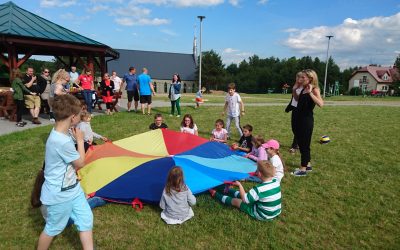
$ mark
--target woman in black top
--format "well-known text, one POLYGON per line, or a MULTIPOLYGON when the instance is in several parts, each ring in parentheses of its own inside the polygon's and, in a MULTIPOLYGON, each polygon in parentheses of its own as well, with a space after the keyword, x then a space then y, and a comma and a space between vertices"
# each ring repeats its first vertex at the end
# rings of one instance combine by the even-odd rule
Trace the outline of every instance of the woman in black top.
POLYGON ((295 170, 292 174, 296 176, 306 176, 308 171, 312 171, 312 168, 309 164, 311 159, 310 152, 310 146, 314 123, 313 110, 316 104, 320 107, 322 107, 324 103, 322 99, 320 94, 320 90, 318 86, 318 78, 316 72, 313 70, 308 69, 303 71, 303 75, 301 76, 303 79, 303 89, 298 96, 294 88, 293 94, 298 100, 297 108, 292 111, 294 115, 292 115, 294 126, 294 131, 299 147, 301 155, 301 164, 300 168, 295 170))

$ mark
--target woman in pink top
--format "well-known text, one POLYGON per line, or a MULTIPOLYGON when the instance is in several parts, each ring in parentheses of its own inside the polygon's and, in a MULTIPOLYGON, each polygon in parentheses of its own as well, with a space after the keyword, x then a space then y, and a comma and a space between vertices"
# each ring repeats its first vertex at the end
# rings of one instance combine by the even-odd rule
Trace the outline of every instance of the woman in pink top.
POLYGON ((92 113, 92 93, 94 89, 92 73, 91 69, 87 69, 82 72, 83 73, 79 76, 78 80, 80 84, 82 89, 83 89, 82 93, 85 100, 85 103, 87 107, 87 111, 90 113, 92 113))

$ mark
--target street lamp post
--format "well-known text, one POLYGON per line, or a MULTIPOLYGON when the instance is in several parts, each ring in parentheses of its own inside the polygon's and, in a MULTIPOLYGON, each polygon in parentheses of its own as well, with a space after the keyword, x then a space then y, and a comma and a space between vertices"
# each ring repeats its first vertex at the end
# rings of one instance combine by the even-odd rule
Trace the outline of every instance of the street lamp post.
POLYGON ((202 20, 206 17, 204 16, 198 16, 196 17, 200 19, 200 31, 199 52, 199 92, 201 89, 202 84, 201 79, 202 62, 202 20))
POLYGON ((326 65, 325 72, 324 85, 323 96, 325 99, 326 93, 326 86, 327 78, 328 62, 328 57, 329 49, 330 39, 335 36, 329 35, 325 37, 329 38, 328 39, 328 44, 326 56, 326 65))

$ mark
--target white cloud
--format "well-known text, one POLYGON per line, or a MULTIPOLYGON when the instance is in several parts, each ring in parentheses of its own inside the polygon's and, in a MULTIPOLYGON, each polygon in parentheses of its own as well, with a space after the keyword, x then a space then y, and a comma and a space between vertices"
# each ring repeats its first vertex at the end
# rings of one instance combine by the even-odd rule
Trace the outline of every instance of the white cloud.
POLYGON ((90 8, 87 9, 87 11, 93 13, 101 11, 109 10, 110 8, 109 6, 101 4, 97 5, 95 5, 90 8))
MULTIPOLYGON (((221 4, 225 1, 223 0, 133 0, 129 3, 136 4, 151 4, 159 6, 161 5, 165 5, 181 7, 199 7, 203 6, 204 7, 209 6, 213 6, 221 4)), ((232 1, 239 1, 237 0, 229 0, 232 1)))
POLYGON ((336 26, 321 26, 305 29, 287 29, 285 32, 289 33, 289 37, 284 41, 285 45, 298 52, 305 55, 317 56, 324 61, 328 42, 327 35, 333 35, 330 45, 330 53, 335 60, 342 68, 346 65, 352 66, 359 65, 365 65, 371 63, 386 65, 392 64, 396 56, 395 50, 399 48, 400 34, 400 12, 392 16, 384 17, 374 17, 357 20, 350 18, 345 19, 342 23, 336 26))
POLYGON ((229 0, 229 2, 231 5, 236 7, 239 6, 239 0, 229 0))
POLYGON ((154 19, 144 18, 135 18, 127 17, 124 17, 120 18, 116 18, 115 21, 119 24, 125 26, 144 25, 152 26, 156 26, 166 24, 170 23, 168 22, 170 21, 166 19, 152 18, 154 19))
POLYGON ((60 15, 60 18, 63 19, 73 21, 75 23, 79 23, 86 20, 90 19, 90 16, 86 15, 76 15, 72 13, 68 12, 66 13, 64 13, 60 15))
POLYGON ((239 51, 239 50, 231 48, 227 48, 223 50, 223 53, 233 53, 239 51))
POLYGON ((69 0, 65 1, 59 0, 41 0, 40 3, 40 7, 48 8, 53 7, 67 7, 72 6, 77 4, 77 1, 75 0, 69 0))
POLYGON ((257 3, 262 5, 267 4, 269 0, 259 0, 257 3))
POLYGON ((170 23, 170 19, 159 18, 155 18, 151 17, 151 10, 146 8, 141 7, 137 5, 132 1, 127 5, 128 6, 117 8, 110 14, 116 16, 115 21, 117 23, 124 26, 132 26, 137 25, 146 26, 144 25, 151 26, 155 26, 162 25, 170 23))
POLYGON ((175 32, 171 30, 167 29, 162 29, 161 32, 170 36, 177 36, 179 35, 175 32))
POLYGON ((237 49, 231 48, 227 48, 223 49, 221 54, 222 60, 225 65, 229 65, 232 63, 238 64, 239 63, 244 60, 249 59, 247 58, 251 56, 255 54, 254 53, 241 51, 237 49))

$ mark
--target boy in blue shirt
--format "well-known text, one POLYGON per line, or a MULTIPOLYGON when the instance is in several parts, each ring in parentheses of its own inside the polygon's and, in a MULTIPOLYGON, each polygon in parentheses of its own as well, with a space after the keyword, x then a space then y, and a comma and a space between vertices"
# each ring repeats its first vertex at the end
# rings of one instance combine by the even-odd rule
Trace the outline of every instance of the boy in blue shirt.
POLYGON ((39 238, 38 249, 48 249, 54 237, 62 232, 66 226, 70 217, 73 220, 79 232, 83 249, 93 249, 93 238, 92 234, 93 220, 93 215, 86 199, 83 191, 77 179, 76 171, 83 167, 85 154, 84 147, 84 137, 82 132, 78 129, 72 129, 72 134, 76 140, 77 146, 77 151, 72 139, 69 135, 69 129, 77 124, 80 120, 81 105, 79 100, 75 97, 71 95, 61 95, 54 98, 52 106, 56 122, 52 130, 46 143, 45 164, 44 176, 45 180, 43 184, 40 199, 42 203, 46 208, 48 214, 45 227, 39 238))
POLYGON ((155 93, 152 82, 151 83, 151 78, 148 74, 148 70, 144 67, 142 70, 143 73, 140 75, 138 77, 139 90, 141 107, 143 115, 145 114, 145 105, 147 102, 147 114, 150 115, 151 113, 151 105, 152 101, 151 94, 155 95, 155 93))

